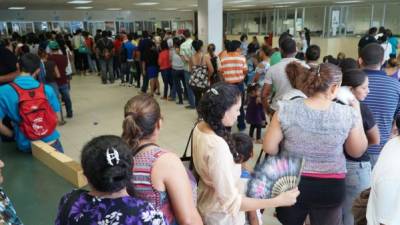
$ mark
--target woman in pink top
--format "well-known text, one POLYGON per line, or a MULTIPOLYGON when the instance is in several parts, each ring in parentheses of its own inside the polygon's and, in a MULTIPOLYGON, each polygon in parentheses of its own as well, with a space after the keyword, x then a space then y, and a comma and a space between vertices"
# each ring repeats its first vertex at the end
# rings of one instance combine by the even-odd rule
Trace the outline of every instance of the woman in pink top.
POLYGON ((162 77, 164 85, 164 90, 162 99, 165 100, 174 100, 172 97, 175 90, 173 86, 173 80, 171 70, 171 64, 170 53, 167 41, 165 40, 161 42, 161 51, 159 54, 158 59, 158 63, 162 77), (168 87, 170 90, 169 98, 167 98, 168 94, 168 87))
POLYGON ((159 105, 155 99, 146 94, 133 97, 126 103, 124 111, 125 115, 122 138, 129 145, 132 150, 133 156, 133 175, 132 179, 133 189, 129 192, 136 197, 146 200, 151 203, 156 209, 161 210, 166 217, 169 225, 199 225, 203 224, 196 207, 195 200, 195 181, 189 179, 188 173, 179 158, 173 153, 157 145, 158 140, 162 123, 162 118, 159 105))

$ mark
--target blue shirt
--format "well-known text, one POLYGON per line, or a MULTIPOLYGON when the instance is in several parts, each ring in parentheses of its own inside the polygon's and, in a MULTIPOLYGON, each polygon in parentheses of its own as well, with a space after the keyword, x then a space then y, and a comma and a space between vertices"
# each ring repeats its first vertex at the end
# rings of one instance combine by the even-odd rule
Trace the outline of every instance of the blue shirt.
POLYGON ((389 43, 390 43, 392 47, 392 51, 391 54, 393 55, 397 55, 397 51, 398 41, 396 37, 393 37, 389 38, 389 43))
POLYGON ((124 42, 123 45, 126 50, 127 54, 127 60, 129 61, 133 61, 133 52, 136 51, 137 47, 130 41, 126 41, 128 42, 124 42))
POLYGON ((370 92, 364 102, 370 109, 378 126, 380 133, 380 144, 371 146, 367 149, 370 154, 379 154, 382 148, 388 140, 391 134, 393 122, 395 118, 399 113, 400 107, 400 82, 393 78, 386 75, 385 71, 365 70, 363 71, 367 73, 369 80, 369 88, 370 92))
MULTIPOLYGON (((30 142, 20 130, 19 128, 19 124, 21 120, 19 113, 19 109, 18 105, 19 101, 19 98, 17 93, 12 86, 8 84, 6 85, 0 86, 0 121, 6 116, 10 118, 13 124, 14 129, 14 133, 18 149, 24 152, 30 152, 31 150, 30 142)), ((24 89, 31 89, 39 87, 39 82, 30 76, 18 76, 14 81, 18 86, 24 89)), ((52 87, 45 84, 45 93, 49 102, 51 106, 55 112, 60 112, 60 104, 56 95, 52 87)), ((60 136, 59 132, 55 130, 52 134, 40 140, 46 142, 50 142, 58 139, 60 136)))

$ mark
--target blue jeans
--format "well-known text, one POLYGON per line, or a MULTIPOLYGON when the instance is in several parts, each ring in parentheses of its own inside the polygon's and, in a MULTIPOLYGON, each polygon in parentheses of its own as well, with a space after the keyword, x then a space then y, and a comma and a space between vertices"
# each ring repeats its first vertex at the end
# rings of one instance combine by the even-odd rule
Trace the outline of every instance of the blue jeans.
POLYGON ((60 141, 59 140, 58 138, 55 142, 50 145, 51 146, 56 150, 59 152, 64 153, 64 150, 62 145, 60 141))
POLYGON ((373 169, 375 165, 378 160, 379 156, 379 154, 369 154, 371 166, 372 170, 373 169))
POLYGON ((131 68, 134 67, 134 63, 133 61, 131 62, 123 62, 121 65, 121 83, 126 83, 124 82, 131 84, 133 83, 133 73, 131 72, 131 68))
POLYGON ((64 85, 59 86, 59 90, 62 98, 62 101, 64 101, 66 109, 67 115, 68 117, 72 117, 73 113, 72 106, 72 102, 70 97, 68 84, 64 84, 64 85))
POLYGON ((244 101, 244 86, 243 82, 241 83, 235 84, 241 92, 242 103, 240 109, 240 115, 239 115, 237 120, 238 122, 237 126, 240 132, 246 129, 245 116, 244 107, 243 109, 244 101))
POLYGON ((347 172, 345 181, 346 183, 346 195, 345 200, 343 204, 343 219, 344 225, 354 225, 354 217, 351 210, 353 205, 354 200, 358 197, 361 192, 369 187, 370 187, 371 177, 371 164, 369 161, 359 162, 348 160, 346 160, 347 172))
POLYGON ((166 69, 164 70, 160 70, 162 77, 162 78, 164 85, 163 96, 165 99, 168 95, 168 87, 170 90, 170 95, 168 96, 172 97, 173 89, 173 80, 171 72, 171 69, 166 69))
POLYGON ((179 102, 177 103, 182 104, 183 104, 183 94, 182 85, 185 90, 187 93, 185 81, 184 72, 183 70, 174 70, 173 68, 172 73, 172 75, 174 83, 174 87, 176 91, 174 92, 172 98, 175 98, 175 92, 177 93, 179 102))
POLYGON ((113 59, 111 58, 107 60, 103 59, 100 59, 100 65, 102 77, 102 82, 106 84, 108 79, 111 83, 113 83, 115 78, 114 79, 113 66, 113 59))
POLYGON ((190 106, 193 108, 195 108, 195 103, 194 94, 192 90, 189 85, 189 80, 191 76, 191 73, 188 71, 184 71, 185 80, 185 84, 187 92, 187 94, 189 105, 190 106))

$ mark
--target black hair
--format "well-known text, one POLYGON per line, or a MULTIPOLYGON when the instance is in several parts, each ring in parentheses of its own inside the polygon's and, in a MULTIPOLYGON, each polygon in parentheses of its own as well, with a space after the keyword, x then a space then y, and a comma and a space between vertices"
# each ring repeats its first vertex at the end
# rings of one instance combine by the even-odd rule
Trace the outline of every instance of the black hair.
POLYGON ((330 63, 335 65, 339 65, 339 61, 331 55, 327 55, 329 56, 325 56, 323 59, 323 63, 330 63))
POLYGON ((386 32, 386 34, 389 38, 393 36, 393 34, 391 30, 389 29, 387 29, 386 32))
POLYGON ((207 46, 207 51, 210 56, 213 57, 215 56, 215 51, 216 47, 215 44, 211 43, 207 46))
POLYGON ((235 143, 237 152, 238 152, 240 158, 240 162, 242 163, 248 161, 253 155, 253 143, 251 138, 249 135, 242 133, 235 133, 231 135, 235 143))
POLYGON ((224 47, 226 51, 228 49, 231 42, 230 40, 224 40, 224 47))
POLYGON ((244 39, 248 39, 248 36, 246 34, 242 34, 240 38, 240 41, 244 41, 244 39))
POLYGON ((247 94, 250 95, 251 95, 252 92, 257 91, 260 87, 258 83, 252 83, 248 85, 247 88, 247 94))
POLYGON ((357 69, 352 69, 345 71, 343 74, 342 82, 342 86, 349 86, 355 88, 363 84, 365 81, 367 77, 367 75, 363 70, 357 69))
POLYGON ((168 50, 169 49, 167 40, 163 40, 160 45, 161 46, 161 50, 168 50))
POLYGON ((399 114, 396 118, 396 126, 398 130, 399 136, 400 134, 400 116, 399 114))
POLYGON ((339 66, 340 67, 341 67, 343 73, 345 73, 347 70, 356 69, 358 68, 358 64, 356 60, 352 58, 346 58, 342 60, 341 59, 339 66))
POLYGON ((39 67, 40 69, 40 62, 41 64, 40 58, 38 55, 31 53, 26 53, 21 56, 19 60, 19 64, 21 71, 27 72, 32 75, 39 67))
POLYGON ((102 31, 101 35, 104 39, 105 38, 108 36, 108 33, 105 29, 104 31, 102 31))
POLYGON ((396 59, 398 58, 390 58, 387 62, 387 66, 392 67, 397 67, 399 64, 398 60, 396 59))
POLYGON ((197 52, 200 51, 203 46, 203 41, 199 40, 193 40, 192 45, 193 49, 197 52))
POLYGON ((290 33, 285 32, 281 34, 279 38, 278 43, 279 47, 281 48, 283 42, 287 39, 292 39, 292 35, 288 34, 290 33))
POLYGON ((296 44, 295 40, 294 40, 290 38, 286 38, 286 39, 282 41, 280 48, 283 55, 285 57, 296 52, 296 44))
POLYGON ((174 37, 173 40, 173 44, 175 48, 179 48, 182 42, 181 41, 178 37, 174 37))
POLYGON ((378 30, 376 27, 372 27, 368 30, 368 34, 371 35, 375 35, 378 30))
POLYGON ((381 65, 382 62, 384 57, 384 50, 379 44, 375 43, 371 43, 364 47, 361 51, 361 58, 365 66, 381 65))
POLYGON ((183 32, 184 37, 186 38, 190 38, 191 36, 191 32, 187 29, 186 28, 183 32))
POLYGON ((237 104, 241 97, 241 93, 239 89, 234 85, 229 84, 222 82, 220 82, 213 85, 211 89, 215 89, 214 92, 210 90, 205 93, 198 104, 197 111, 199 119, 204 120, 218 136, 222 137, 227 143, 232 154, 235 162, 239 163, 240 158, 238 153, 236 150, 236 146, 232 138, 230 131, 223 125, 222 121, 225 114, 233 105, 237 104))
POLYGON ((81 155, 81 163, 84 175, 87 177, 89 183, 98 191, 110 193, 117 192, 130 185, 132 174, 132 165, 133 167, 132 153, 128 146, 120 137, 112 135, 103 135, 95 138, 88 142, 83 148, 81 155), (113 156, 115 150, 118 154, 119 159, 108 158, 108 156, 113 156))
POLYGON ((234 40, 230 42, 227 49, 227 52, 234 52, 238 50, 236 49, 239 49, 241 45, 241 42, 236 40, 234 40))
POLYGON ((295 58, 300 60, 303 61, 305 60, 305 56, 304 52, 297 52, 297 55, 296 53, 295 58))
POLYGON ((320 51, 321 51, 319 46, 317 45, 311 45, 307 48, 306 53, 306 58, 307 60, 316 61, 320 58, 320 51))
POLYGON ((270 46, 266 45, 262 45, 260 49, 259 50, 259 51, 264 53, 266 56, 271 57, 272 53, 273 55, 273 50, 270 46))

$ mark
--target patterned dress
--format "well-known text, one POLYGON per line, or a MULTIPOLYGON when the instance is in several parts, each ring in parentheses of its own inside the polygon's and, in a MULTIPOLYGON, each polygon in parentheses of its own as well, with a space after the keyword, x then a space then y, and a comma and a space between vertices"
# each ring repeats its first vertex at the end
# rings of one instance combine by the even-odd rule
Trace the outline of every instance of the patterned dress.
POLYGON ((133 224, 142 225, 166 225, 166 223, 162 212, 156 210, 147 202, 128 196, 112 199, 95 197, 90 195, 86 192, 81 193, 68 212, 68 224, 61 224, 63 212, 62 211, 68 200, 76 190, 63 196, 60 202, 59 209, 55 224, 58 225, 129 225, 133 224))
POLYGON ((10 200, 5 193, 1 187, 0 190, 0 224, 3 225, 22 225, 22 224, 21 220, 17 217, 16 212, 10 200))
MULTIPOLYGON (((154 164, 156 160, 168 151, 162 149, 158 147, 152 149, 147 151, 142 151, 135 155, 134 159, 133 176, 132 180, 134 192, 135 197, 146 200, 152 204, 158 210, 162 211, 170 225, 178 225, 177 221, 173 212, 172 206, 169 199, 168 193, 165 191, 159 191, 153 188, 151 181, 151 171, 154 164)), ((197 189, 196 182, 193 176, 187 170, 189 178, 191 182, 194 201, 196 204, 197 193, 197 189)))

